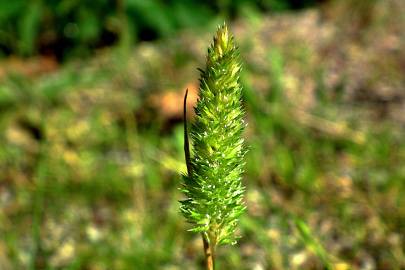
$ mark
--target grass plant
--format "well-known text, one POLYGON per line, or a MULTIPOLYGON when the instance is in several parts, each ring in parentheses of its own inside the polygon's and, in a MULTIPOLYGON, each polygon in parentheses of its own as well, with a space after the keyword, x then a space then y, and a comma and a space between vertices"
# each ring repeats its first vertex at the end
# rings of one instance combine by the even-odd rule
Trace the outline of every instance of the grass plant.
POLYGON ((213 44, 209 47, 205 70, 201 70, 199 97, 195 110, 196 114, 196 119, 190 130, 194 155, 190 155, 186 116, 186 104, 187 92, 184 100, 185 146, 185 152, 187 167, 187 175, 184 175, 184 183, 182 191, 188 197, 181 202, 181 211, 186 218, 194 226, 189 230, 202 234, 207 269, 214 269, 214 257, 216 246, 220 244, 234 244, 236 240, 235 231, 238 223, 238 219, 245 209, 243 201, 244 188, 241 182, 244 164, 243 159, 246 152, 242 135, 245 125, 243 118, 244 114, 241 104, 242 87, 239 82, 239 75, 241 68, 238 51, 233 38, 225 24, 219 27, 214 37, 213 44))

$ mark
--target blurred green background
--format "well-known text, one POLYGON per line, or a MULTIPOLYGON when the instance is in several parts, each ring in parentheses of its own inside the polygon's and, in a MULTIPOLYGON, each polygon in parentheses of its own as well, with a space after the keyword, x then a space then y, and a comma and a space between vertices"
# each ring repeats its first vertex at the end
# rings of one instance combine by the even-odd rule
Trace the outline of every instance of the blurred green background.
POLYGON ((204 67, 205 53, 218 24, 227 21, 239 45, 244 65, 242 80, 248 127, 245 135, 249 149, 245 177, 247 212, 241 220, 239 233, 242 237, 237 245, 218 249, 217 269, 285 270, 289 269, 388 270, 405 269, 405 78, 404 22, 405 2, 400 0, 271 0, 239 1, 133 0, 99 1, 0 0, 0 269, 71 269, 90 270, 113 269, 204 269, 201 237, 186 231, 189 227, 179 212, 181 174, 185 169, 183 150, 182 105, 184 90, 188 87, 190 112, 198 93, 198 67, 204 67))

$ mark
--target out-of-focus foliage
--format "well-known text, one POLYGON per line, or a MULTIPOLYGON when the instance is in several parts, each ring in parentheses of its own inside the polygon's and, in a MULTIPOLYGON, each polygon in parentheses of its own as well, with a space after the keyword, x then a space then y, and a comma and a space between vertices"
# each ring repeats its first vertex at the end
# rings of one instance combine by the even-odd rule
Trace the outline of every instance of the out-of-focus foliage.
POLYGON ((313 3, 313 0, 300 1, 286 0, 276 0, 252 1, 246 0, 230 1, 226 0, 216 1, 195 1, 173 0, 168 1, 156 0, 118 0, 112 1, 104 0, 86 1, 64 0, 59 1, 45 0, 20 0, 8 1, 2 0, 0 4, 0 54, 17 54, 25 56, 40 53, 54 53, 61 57, 73 54, 83 55, 93 48, 118 42, 125 43, 132 42, 138 39, 153 39, 159 37, 168 37, 181 28, 195 28, 210 25, 213 19, 218 18, 218 14, 227 17, 236 15, 249 4, 263 10, 280 10, 303 7, 313 3))
MULTIPOLYGON (((329 5, 303 11, 268 16, 249 8, 243 10, 243 19, 235 20, 230 26, 240 50, 244 65, 242 79, 247 126, 245 136, 250 149, 246 157, 246 172, 242 181, 246 188, 246 212, 241 219, 239 233, 242 237, 237 245, 218 250, 218 269, 337 270, 393 270, 405 268, 405 242, 403 232, 405 225, 405 88, 403 68, 405 61, 403 19, 405 0, 364 1, 337 0, 329 5)), ((216 26, 205 32, 186 31, 160 41, 140 43, 127 53, 107 49, 86 60, 76 59, 62 66, 41 58, 29 59, 21 63, 14 59, 0 61, 0 270, 31 269, 121 270, 144 269, 151 270, 202 269, 203 256, 201 238, 187 231, 190 227, 179 212, 179 201, 184 198, 178 188, 181 181, 178 173, 185 172, 183 145, 182 106, 184 90, 189 88, 189 105, 195 100, 199 74, 195 67, 203 67, 206 46, 216 26)))

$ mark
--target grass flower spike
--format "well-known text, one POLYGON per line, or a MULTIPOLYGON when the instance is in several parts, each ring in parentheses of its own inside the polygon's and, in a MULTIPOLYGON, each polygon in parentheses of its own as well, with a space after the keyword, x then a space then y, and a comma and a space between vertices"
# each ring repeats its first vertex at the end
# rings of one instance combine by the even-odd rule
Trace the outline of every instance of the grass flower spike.
POLYGON ((184 184, 182 190, 187 198, 181 202, 181 211, 188 221, 193 224, 192 231, 202 233, 207 261, 207 269, 213 269, 213 259, 215 248, 218 244, 235 243, 237 238, 235 235, 238 219, 245 209, 243 201, 244 188, 241 182, 241 176, 244 170, 244 156, 246 152, 242 135, 245 126, 244 119, 244 112, 241 105, 242 89, 239 80, 241 67, 238 50, 226 26, 222 25, 217 31, 214 37, 213 44, 209 47, 205 70, 201 70, 199 97, 195 110, 196 118, 190 130, 190 135, 192 147, 192 151, 190 155, 186 119, 185 123, 185 151, 188 173, 184 178, 184 184))

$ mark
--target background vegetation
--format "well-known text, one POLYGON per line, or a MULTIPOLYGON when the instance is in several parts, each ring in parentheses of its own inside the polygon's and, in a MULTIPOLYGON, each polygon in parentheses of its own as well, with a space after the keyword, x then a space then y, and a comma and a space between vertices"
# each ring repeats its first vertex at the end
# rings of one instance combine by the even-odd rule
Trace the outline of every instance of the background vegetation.
POLYGON ((228 18, 239 45, 244 63, 243 82, 248 126, 245 136, 250 147, 245 176, 247 212, 242 219, 239 233, 243 236, 238 245, 219 250, 217 269, 405 269, 405 195, 405 113, 403 27, 404 2, 399 0, 301 2, 295 1, 211 1, 205 2, 171 1, 170 5, 162 1, 21 1, 0 1, 0 45, 3 55, 0 67, 0 269, 202 269, 203 257, 200 237, 186 231, 189 227, 179 213, 181 171, 185 171, 181 104, 185 88, 189 88, 190 107, 197 97, 198 68, 203 66, 206 49, 217 24, 228 18))
POLYGON ((77 56, 91 53, 92 49, 121 42, 127 44, 139 40, 148 40, 171 36, 178 30, 184 28, 200 28, 210 22, 219 15, 223 17, 236 17, 248 6, 253 6, 261 11, 294 9, 304 7, 314 3, 314 0, 295 1, 291 0, 271 0, 255 1, 245 0, 231 1, 227 0, 213 1, 195 1, 173 0, 168 1, 156 0, 121 0, 109 1, 105 0, 87 1, 64 0, 60 1, 44 0, 29 1, 25 0, 17 0, 12 2, 0 1, 0 52, 5 55, 14 54, 28 56, 38 53, 55 53, 60 59, 73 54, 77 56))

